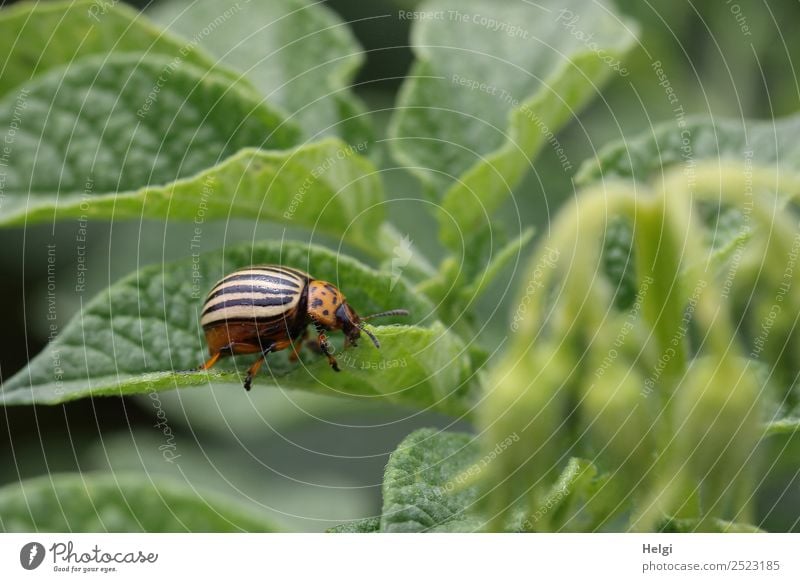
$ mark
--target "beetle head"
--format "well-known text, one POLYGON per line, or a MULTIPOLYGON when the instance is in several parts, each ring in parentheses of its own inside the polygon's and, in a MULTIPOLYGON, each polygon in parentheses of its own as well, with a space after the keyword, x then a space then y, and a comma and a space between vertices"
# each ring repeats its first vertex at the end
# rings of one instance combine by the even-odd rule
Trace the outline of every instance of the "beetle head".
MULTIPOLYGON (((336 311, 337 326, 342 330, 348 341, 352 345, 356 346, 356 341, 360 338, 363 324, 357 313, 351 308, 347 302, 343 302, 336 311)), ((379 347, 377 340, 373 334, 367 330, 364 330, 374 343, 379 347)))
POLYGON ((387 316, 408 315, 408 311, 401 309, 387 311, 374 314, 361 318, 350 306, 341 292, 333 285, 325 281, 315 280, 309 284, 308 297, 308 314, 319 324, 330 330, 342 330, 348 341, 351 345, 355 345, 362 332, 366 333, 376 347, 380 349, 380 343, 373 333, 364 326, 365 322, 374 318, 387 316))
POLYGON ((369 315, 362 318, 357 315, 347 303, 344 303, 337 312, 337 316, 342 322, 342 329, 352 345, 355 345, 355 341, 360 337, 360 331, 366 333, 373 343, 376 348, 380 348, 380 343, 376 337, 370 330, 365 327, 365 322, 374 318, 390 316, 406 316, 410 313, 404 309, 399 309, 391 310, 369 315))
POLYGON ((314 280, 309 283, 308 292, 308 301, 307 310, 312 319, 326 328, 333 330, 342 328, 337 313, 340 307, 345 304, 345 298, 341 292, 333 285, 327 282, 318 280, 314 280))

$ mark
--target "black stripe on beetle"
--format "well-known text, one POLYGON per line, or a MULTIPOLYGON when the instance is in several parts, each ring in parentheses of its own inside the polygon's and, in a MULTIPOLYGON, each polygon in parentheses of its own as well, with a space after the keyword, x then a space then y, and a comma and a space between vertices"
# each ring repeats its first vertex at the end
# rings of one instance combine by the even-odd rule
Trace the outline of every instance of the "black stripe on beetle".
POLYGON ((296 292, 288 289, 278 289, 267 287, 255 283, 252 285, 246 285, 240 284, 232 285, 213 291, 207 297, 206 302, 226 294, 233 293, 248 293, 268 295, 280 295, 293 297, 296 292))

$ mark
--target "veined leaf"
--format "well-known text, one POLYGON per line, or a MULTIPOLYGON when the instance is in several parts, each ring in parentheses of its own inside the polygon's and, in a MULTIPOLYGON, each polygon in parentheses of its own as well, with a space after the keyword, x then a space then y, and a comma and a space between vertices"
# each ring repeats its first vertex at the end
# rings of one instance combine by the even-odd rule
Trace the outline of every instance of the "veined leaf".
POLYGON ((303 0, 271 0, 267 2, 242 2, 231 0, 168 0, 155 5, 150 12, 159 23, 190 38, 197 38, 200 44, 223 62, 243 72, 266 97, 292 114, 291 120, 299 124, 311 139, 320 135, 339 135, 350 143, 367 145, 372 139, 372 133, 359 100, 347 88, 364 59, 361 49, 346 24, 322 3, 303 0))
POLYGON ((384 500, 380 528, 382 532, 440 532, 475 531, 481 528, 482 522, 473 512, 478 490, 474 484, 467 484, 466 480, 482 469, 478 456, 480 450, 474 436, 463 433, 446 433, 431 429, 423 429, 414 432, 401 442, 397 449, 392 453, 385 472, 383 487, 384 500))
MULTIPOLYGON (((61 196, 54 211, 52 204, 28 207, 27 222, 51 220, 55 212, 60 219, 86 217, 101 219, 143 217, 180 219, 201 221, 237 217, 281 222, 288 226, 301 226, 337 236, 345 236, 349 242, 365 250, 374 247, 383 217, 383 191, 373 165, 365 158, 347 153, 348 146, 335 137, 284 151, 265 151, 246 147, 220 163, 189 177, 163 185, 146 186, 137 190, 115 194, 101 194, 88 199, 78 195, 61 196)), ((9 224, 22 223, 25 215, 9 218, 9 224)))
POLYGON ((379 531, 380 525, 380 518, 368 518, 362 520, 345 523, 328 529, 326 533, 375 533, 379 531))
POLYGON ((79 474, 57 474, 34 478, 0 488, 0 529, 6 532, 267 532, 278 531, 269 520, 251 507, 229 499, 222 495, 199 492, 194 488, 171 479, 156 479, 140 474, 83 473, 79 474))
POLYGON ((548 141, 569 164, 568 155, 554 136, 613 73, 627 74, 619 61, 635 43, 634 27, 616 14, 606 2, 584 2, 580 0, 548 0, 541 2, 495 2, 488 0, 436 0, 426 3, 420 10, 435 17, 422 19, 414 26, 412 40, 418 60, 404 85, 391 129, 393 153, 399 161, 409 166, 435 195, 444 194, 440 223, 442 240, 454 249, 506 199, 531 166, 532 158, 548 141))
MULTIPOLYGON (((280 115, 246 94, 231 88, 229 81, 182 63, 174 68, 168 59, 136 55, 122 55, 105 58, 88 58, 66 69, 54 70, 31 81, 16 95, 9 95, 0 102, 0 121, 8 151, 4 188, 5 198, 0 219, 5 224, 23 223, 30 209, 52 208, 61 204, 69 206, 108 193, 132 191, 155 184, 164 184, 191 176, 248 146, 281 149, 297 144, 297 132, 280 115)), ((113 196, 105 215, 126 216, 113 213, 113 196)))
POLYGON ((391 274, 375 272, 356 261, 318 247, 295 243, 267 243, 237 247, 182 260, 171 264, 146 267, 124 279, 93 299, 27 367, 4 383, 1 394, 3 404, 53 404, 88 396, 135 394, 214 382, 240 384, 244 372, 241 358, 225 361, 209 372, 192 372, 206 357, 198 316, 204 297, 215 281, 234 269, 252 264, 281 264, 303 269, 338 286, 358 312, 366 314, 389 308, 404 307, 412 311, 411 321, 424 324, 375 327, 382 344, 380 351, 366 340, 338 355, 342 372, 336 373, 316 354, 304 354, 302 365, 289 363, 284 353, 270 356, 268 369, 253 382, 256 390, 268 385, 313 390, 323 393, 378 398, 459 414, 469 411, 475 385, 469 357, 463 341, 432 318, 433 307, 400 280, 393 287, 391 274))
POLYGON ((31 82, 22 96, 7 96, 0 104, 0 127, 6 127, 5 138, 11 142, 2 184, 5 196, 0 213, 0 224, 10 225, 76 217, 118 219, 147 217, 195 220, 236 217, 277 220, 342 235, 363 248, 373 246, 382 217, 382 186, 373 165, 340 140, 328 139, 291 149, 299 138, 294 127, 260 101, 231 87, 228 81, 183 64, 175 68, 164 59, 124 55, 102 60, 88 58, 64 71, 54 71, 31 82))
POLYGON ((700 161, 707 160, 713 163, 719 160, 752 167, 778 168, 796 176, 800 173, 800 145, 796 139, 800 126, 800 115, 772 121, 717 119, 693 116, 680 123, 675 121, 663 123, 655 127, 653 131, 604 146, 598 153, 596 158, 585 161, 576 178, 577 182, 584 185, 602 179, 633 179, 646 182, 672 166, 685 165, 688 172, 700 161))
MULTIPOLYGON (((384 505, 379 529, 384 532, 470 532, 482 530, 489 521, 478 506, 480 490, 478 484, 491 464, 514 442, 513 436, 492 445, 487 453, 481 457, 481 448, 475 436, 464 433, 450 433, 429 429, 422 429, 414 432, 401 442, 391 456, 386 469, 383 486, 384 505)), ((518 514, 508 519, 503 528, 509 531, 524 531, 541 529, 540 519, 554 528, 576 530, 588 520, 595 524, 602 522, 609 509, 601 505, 607 500, 601 491, 607 481, 606 477, 597 478, 597 469, 589 461, 572 458, 541 505, 526 516, 518 514)))
POLYGON ((206 69, 214 69, 219 73, 232 77, 232 73, 215 65, 213 60, 197 47, 197 43, 185 40, 159 29, 135 10, 120 2, 99 2, 95 0, 67 0, 48 2, 23 2, 0 11, 0 53, 3 57, 3 66, 0 75, 0 97, 35 76, 54 68, 75 64, 77 60, 90 55, 106 56, 111 53, 135 52, 144 55, 166 55, 206 69))

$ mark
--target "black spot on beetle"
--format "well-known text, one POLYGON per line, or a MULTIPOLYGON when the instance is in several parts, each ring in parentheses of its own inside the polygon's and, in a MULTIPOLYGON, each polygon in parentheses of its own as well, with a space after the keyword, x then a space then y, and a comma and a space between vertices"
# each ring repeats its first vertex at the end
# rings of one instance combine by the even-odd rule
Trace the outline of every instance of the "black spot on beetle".
POLYGON ((323 305, 323 301, 321 299, 317 298, 316 298, 312 300, 311 305, 311 306, 315 308, 319 307, 323 305))
POLYGON ((325 309, 327 310, 323 310, 323 315, 328 316, 329 314, 329 310, 325 309))

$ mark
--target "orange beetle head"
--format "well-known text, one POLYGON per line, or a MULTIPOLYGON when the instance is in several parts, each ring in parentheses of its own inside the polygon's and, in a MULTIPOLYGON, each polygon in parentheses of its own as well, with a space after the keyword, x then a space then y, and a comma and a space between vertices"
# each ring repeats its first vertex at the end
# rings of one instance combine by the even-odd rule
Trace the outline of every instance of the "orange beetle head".
POLYGON ((361 337, 361 331, 365 332, 377 348, 380 348, 380 343, 371 331, 364 327, 364 322, 370 318, 394 315, 408 315, 407 310, 394 310, 376 314, 362 318, 350 307, 342 293, 333 285, 324 281, 314 280, 309 283, 307 311, 310 317, 317 323, 330 330, 342 330, 348 341, 352 345, 356 345, 356 341, 361 337))
POLYGON ((325 281, 318 280, 314 280, 309 283, 308 292, 308 314, 318 323, 329 329, 338 329, 337 322, 336 313, 340 306, 345 303, 345 298, 341 292, 333 285, 325 281))
POLYGON ((353 346, 360 337, 360 330, 361 320, 355 311, 350 307, 342 293, 333 285, 325 281, 315 280, 309 284, 308 295, 308 313, 313 320, 329 330, 341 330, 353 346))

